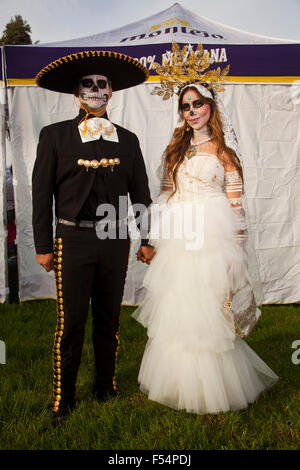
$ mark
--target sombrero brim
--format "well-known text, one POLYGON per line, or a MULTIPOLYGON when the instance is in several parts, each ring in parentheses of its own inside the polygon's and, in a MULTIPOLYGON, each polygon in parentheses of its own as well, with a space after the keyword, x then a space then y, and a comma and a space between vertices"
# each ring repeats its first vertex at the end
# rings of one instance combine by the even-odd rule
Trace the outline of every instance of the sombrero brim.
POLYGON ((40 87, 63 93, 73 93, 76 79, 85 75, 90 75, 94 74, 103 75, 109 78, 111 82, 112 90, 115 91, 132 87, 144 82, 149 76, 148 70, 137 60, 127 55, 110 51, 85 51, 71 54, 56 60, 48 65, 39 72, 35 79, 36 84, 40 87))

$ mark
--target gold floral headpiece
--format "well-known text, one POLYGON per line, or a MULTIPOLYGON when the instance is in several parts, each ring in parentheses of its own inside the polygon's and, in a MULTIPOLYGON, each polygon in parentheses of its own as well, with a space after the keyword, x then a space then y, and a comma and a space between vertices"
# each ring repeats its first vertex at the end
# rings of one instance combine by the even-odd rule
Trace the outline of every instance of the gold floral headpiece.
POLYGON ((154 95, 156 94, 163 97, 163 101, 169 99, 174 93, 179 95, 182 88, 192 83, 205 84, 208 89, 212 89, 217 92, 224 91, 224 87, 219 83, 225 79, 229 71, 229 65, 221 71, 221 67, 211 70, 207 70, 211 65, 209 52, 203 50, 203 45, 199 43, 195 52, 186 44, 182 49, 174 40, 172 43, 172 53, 171 62, 166 58, 162 65, 155 62, 152 66, 160 77, 161 87, 155 87, 151 93, 154 95))

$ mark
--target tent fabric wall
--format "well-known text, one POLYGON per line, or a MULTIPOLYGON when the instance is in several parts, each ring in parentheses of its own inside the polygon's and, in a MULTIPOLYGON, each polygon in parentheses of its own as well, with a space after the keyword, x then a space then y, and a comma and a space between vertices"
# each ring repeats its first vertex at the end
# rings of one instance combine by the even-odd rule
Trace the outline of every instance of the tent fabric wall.
POLYGON ((7 266, 6 257, 7 235, 7 231, 4 222, 6 220, 6 216, 4 212, 6 207, 5 182, 6 178, 5 157, 5 92, 5 88, 0 86, 0 129, 1 134, 0 147, 0 212, 0 303, 4 303, 6 301, 7 293, 7 266))
POLYGON ((48 274, 36 263, 33 239, 32 218, 31 177, 36 153, 36 149, 40 128, 55 121, 67 119, 71 114, 72 103, 64 103, 57 93, 49 92, 45 94, 43 90, 23 87, 15 90, 11 87, 8 91, 8 96, 10 120, 11 156, 14 175, 15 202, 19 271, 19 297, 21 301, 25 300, 43 298, 56 298, 56 292, 53 272, 48 274))
MULTIPOLYGON (((244 177, 252 240, 257 258, 263 287, 264 303, 285 303, 299 301, 300 265, 300 195, 299 191, 300 171, 299 166, 300 130, 298 124, 300 117, 300 102, 292 99, 291 87, 287 85, 227 85, 222 97, 239 137, 243 158, 244 177)), ((20 301, 35 298, 55 297, 54 275, 45 273, 35 262, 31 222, 31 175, 39 132, 42 126, 57 121, 74 117, 79 110, 72 97, 30 87, 18 87, 10 91, 10 120, 13 164, 16 183, 18 245, 20 260, 20 301)), ((159 187, 157 169, 160 164, 162 153, 170 138, 177 121, 176 98, 164 102, 157 96, 150 95, 154 84, 148 83, 134 88, 114 93, 109 108, 110 119, 136 133, 139 139, 146 164, 152 197, 156 197, 159 187)), ((143 296, 142 281, 147 266, 137 261, 135 255, 140 241, 135 239, 132 243, 124 295, 123 304, 136 305, 143 296)))
POLYGON ((4 224, 5 198, 5 180, 6 176, 5 159, 5 91, 3 77, 3 63, 2 59, 3 53, 3 49, 1 46, 0 51, 0 136, 1 134, 0 143, 0 303, 4 303, 6 299, 6 245, 7 241, 6 232, 6 228, 4 224))
POLYGON ((226 95, 227 107, 232 110, 232 117, 235 128, 239 131, 245 179, 245 191, 251 224, 251 231, 254 235, 253 244, 256 252, 264 294, 264 303, 286 303, 300 301, 299 281, 300 277, 300 192, 299 188, 300 168, 300 129, 298 124, 300 117, 300 100, 293 98, 294 88, 290 86, 274 85, 245 85, 243 86, 230 86, 226 95))

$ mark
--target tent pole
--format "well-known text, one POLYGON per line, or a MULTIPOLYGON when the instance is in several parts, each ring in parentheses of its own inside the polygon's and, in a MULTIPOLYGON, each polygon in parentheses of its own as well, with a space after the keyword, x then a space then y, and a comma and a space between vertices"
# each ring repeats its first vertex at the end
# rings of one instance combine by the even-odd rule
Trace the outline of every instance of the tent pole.
POLYGON ((4 303, 7 303, 9 298, 8 293, 9 289, 8 280, 8 261, 7 226, 7 214, 6 191, 6 112, 7 96, 5 68, 5 64, 4 47, 1 47, 2 71, 2 78, 4 86, 1 90, 0 108, 1 130, 1 152, 2 156, 3 178, 3 219, 2 221, 4 229, 5 236, 4 249, 5 267, 4 265, 5 273, 5 294, 4 303))

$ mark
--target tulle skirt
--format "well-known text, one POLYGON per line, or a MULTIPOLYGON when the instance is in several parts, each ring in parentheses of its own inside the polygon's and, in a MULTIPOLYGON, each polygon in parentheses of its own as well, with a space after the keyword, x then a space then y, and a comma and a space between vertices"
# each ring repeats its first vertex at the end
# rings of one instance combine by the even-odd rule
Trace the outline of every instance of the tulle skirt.
POLYGON ((247 280, 246 266, 243 252, 236 240, 236 218, 226 198, 221 195, 209 195, 195 201, 175 201, 165 206, 163 198, 157 201, 160 205, 151 225, 150 242, 155 246, 156 254, 148 268, 144 280, 145 298, 132 316, 147 329, 148 339, 141 364, 138 379, 141 389, 150 399, 175 409, 182 409, 194 413, 215 413, 246 408, 248 404, 253 402, 261 392, 275 383, 279 378, 242 339, 237 337, 224 311, 224 301, 228 298, 230 291, 235 292, 244 286, 247 280))

